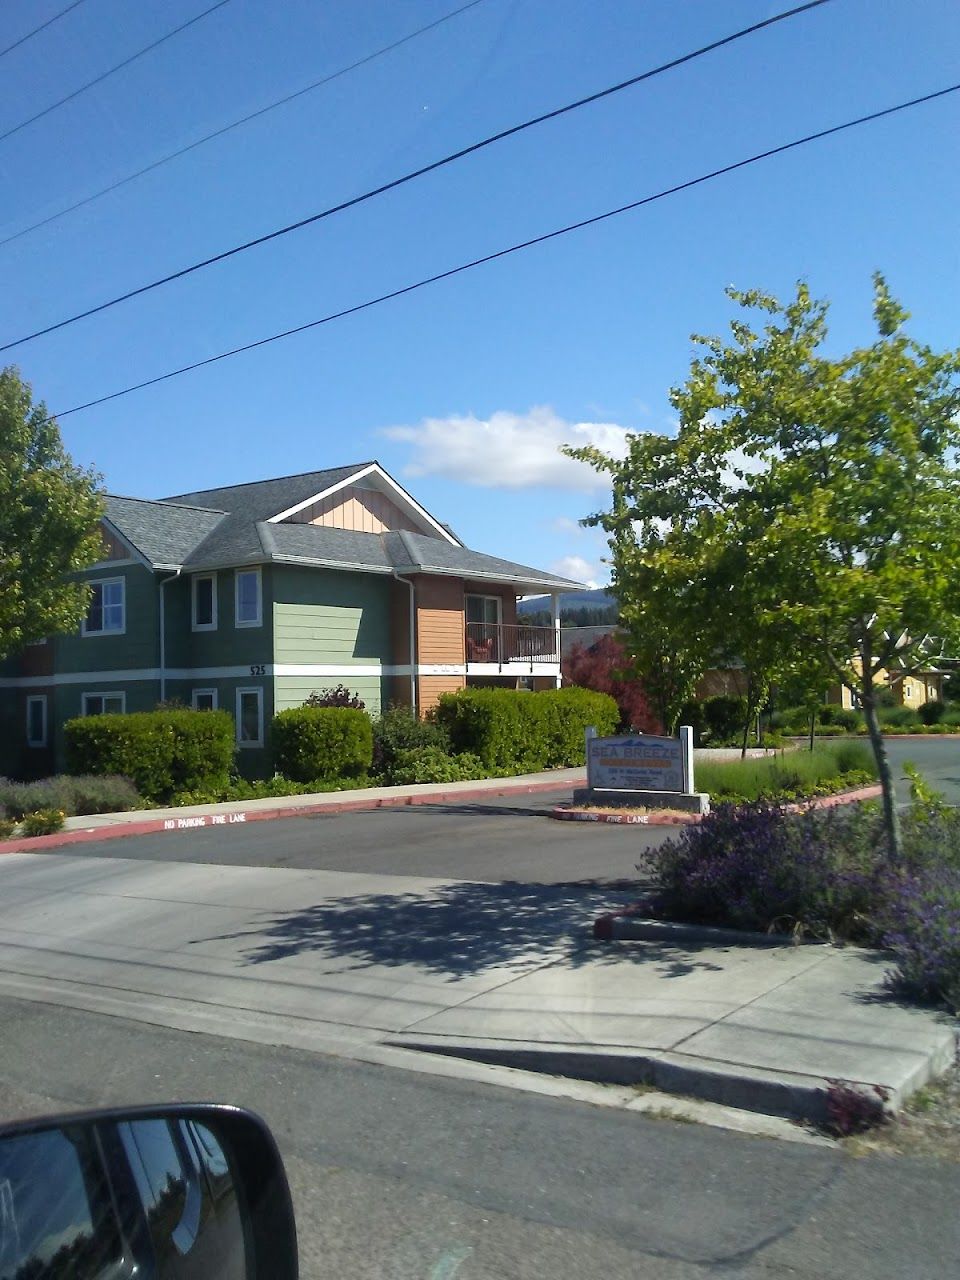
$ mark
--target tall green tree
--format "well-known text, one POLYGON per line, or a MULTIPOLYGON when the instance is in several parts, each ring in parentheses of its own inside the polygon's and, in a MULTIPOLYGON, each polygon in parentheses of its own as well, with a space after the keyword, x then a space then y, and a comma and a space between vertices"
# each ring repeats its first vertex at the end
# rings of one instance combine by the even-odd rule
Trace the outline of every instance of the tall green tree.
POLYGON ((904 333, 907 315, 878 274, 874 279, 875 340, 842 356, 826 355, 828 307, 801 285, 787 304, 759 291, 728 291, 742 311, 732 322, 730 339, 694 336, 699 348, 685 383, 670 394, 680 422, 676 436, 636 436, 624 460, 611 459, 593 448, 569 452, 611 475, 612 507, 588 519, 610 532, 617 594, 624 603, 634 598, 635 583, 659 573, 690 603, 675 610, 695 617, 713 643, 733 652, 755 640, 775 668, 814 662, 853 692, 862 706, 880 776, 890 853, 897 859, 903 852, 892 777, 876 710, 889 673, 904 675, 922 669, 960 639, 960 351, 935 351, 904 333))
POLYGON ((43 403, 34 403, 29 386, 12 367, 0 371, 0 658, 6 657, 31 641, 76 628, 85 612, 90 591, 70 576, 98 560, 102 551, 98 525, 103 508, 97 475, 74 464, 64 450, 56 422, 49 418, 43 403))

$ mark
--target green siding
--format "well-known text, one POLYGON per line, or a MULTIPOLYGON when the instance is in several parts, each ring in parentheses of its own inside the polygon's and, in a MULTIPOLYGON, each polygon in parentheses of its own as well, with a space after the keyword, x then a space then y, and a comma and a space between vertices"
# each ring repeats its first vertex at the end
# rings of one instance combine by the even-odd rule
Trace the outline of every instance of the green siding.
POLYGON ((125 634, 84 636, 78 630, 73 634, 57 636, 54 640, 54 670, 59 673, 85 672, 155 668, 159 665, 159 622, 156 578, 152 571, 139 565, 112 569, 108 566, 89 571, 82 576, 86 581, 122 577, 125 581, 125 634))
POLYGON ((274 662, 291 664, 359 664, 388 663, 391 659, 389 580, 376 575, 276 566, 274 573, 274 662))
POLYGON ((212 631, 192 631, 191 575, 185 574, 166 586, 167 649, 166 664, 168 668, 244 666, 272 662, 273 629, 271 625, 273 569, 265 564, 261 569, 262 626, 237 628, 235 622, 234 570, 221 570, 215 575, 217 588, 217 628, 212 631))

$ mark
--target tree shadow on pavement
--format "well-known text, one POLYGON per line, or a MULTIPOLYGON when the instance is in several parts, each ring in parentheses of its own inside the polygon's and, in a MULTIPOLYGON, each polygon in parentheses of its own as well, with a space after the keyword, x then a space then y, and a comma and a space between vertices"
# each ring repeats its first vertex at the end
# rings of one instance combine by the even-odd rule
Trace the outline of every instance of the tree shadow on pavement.
POLYGON ((493 884, 459 881, 423 893, 377 894, 330 900, 272 917, 257 928, 226 937, 249 939, 243 962, 252 965, 310 955, 326 960, 345 959, 380 966, 414 965, 431 974, 461 978, 515 963, 525 968, 538 961, 560 961, 571 967, 629 961, 658 965, 660 976, 677 977, 698 969, 719 969, 718 964, 696 959, 697 946, 650 943, 596 943, 592 937, 592 920, 598 915, 636 900, 638 885, 615 889, 592 882, 550 885, 509 882, 493 884))

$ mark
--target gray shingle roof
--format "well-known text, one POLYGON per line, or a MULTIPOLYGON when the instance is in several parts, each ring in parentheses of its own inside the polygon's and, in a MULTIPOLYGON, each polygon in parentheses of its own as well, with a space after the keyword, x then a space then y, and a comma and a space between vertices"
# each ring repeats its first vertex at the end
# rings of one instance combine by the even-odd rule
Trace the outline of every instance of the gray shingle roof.
POLYGON ((278 514, 349 478, 371 463, 363 462, 351 466, 308 472, 295 475, 177 495, 163 500, 219 509, 244 518, 250 522, 265 521, 278 514))
POLYGON ((158 501, 107 497, 107 516, 121 532, 155 567, 180 566, 196 570, 278 560, 292 560, 327 567, 382 573, 431 573, 516 585, 519 592, 578 589, 580 584, 539 569, 456 546, 441 538, 406 531, 375 534, 305 524, 267 523, 274 516, 349 478, 369 463, 186 494, 158 501))
POLYGON ((222 511, 169 503, 107 495, 105 499, 105 514, 122 535, 155 567, 182 565, 192 549, 225 519, 222 511))

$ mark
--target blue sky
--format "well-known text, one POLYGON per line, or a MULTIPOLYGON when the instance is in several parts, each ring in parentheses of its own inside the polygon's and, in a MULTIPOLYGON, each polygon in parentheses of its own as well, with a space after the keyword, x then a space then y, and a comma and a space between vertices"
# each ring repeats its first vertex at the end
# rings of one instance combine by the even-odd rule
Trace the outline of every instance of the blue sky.
MULTIPOLYGON (((831 344, 839 350, 869 339, 870 273, 879 267, 913 314, 913 331, 936 346, 957 345, 960 94, 761 165, 321 329, 64 419, 61 430, 72 456, 101 470, 110 491, 147 497, 376 458, 475 548, 603 583, 603 540, 575 523, 605 499, 591 472, 558 459, 559 441, 593 439, 615 445, 624 431, 669 429, 668 387, 682 379, 692 354, 689 333, 720 331, 731 317, 725 285, 789 292, 800 276, 833 302, 831 344)), ((834 0, 827 5, 336 217, 6 354, 54 411, 335 310, 810 132, 949 84, 959 78, 960 8, 953 0, 834 0)), ((629 76, 788 7, 754 0, 488 0, 408 45, 0 250, 0 339, 7 340, 354 194, 525 118, 629 76)), ((71 103, 0 143, 0 239, 237 117, 319 78, 457 7, 457 0, 234 1, 71 103)), ((90 0, 1 60, 0 133, 207 7, 204 0, 90 0)), ((0 14, 0 49, 65 6, 63 0, 8 0, 0 14)))

